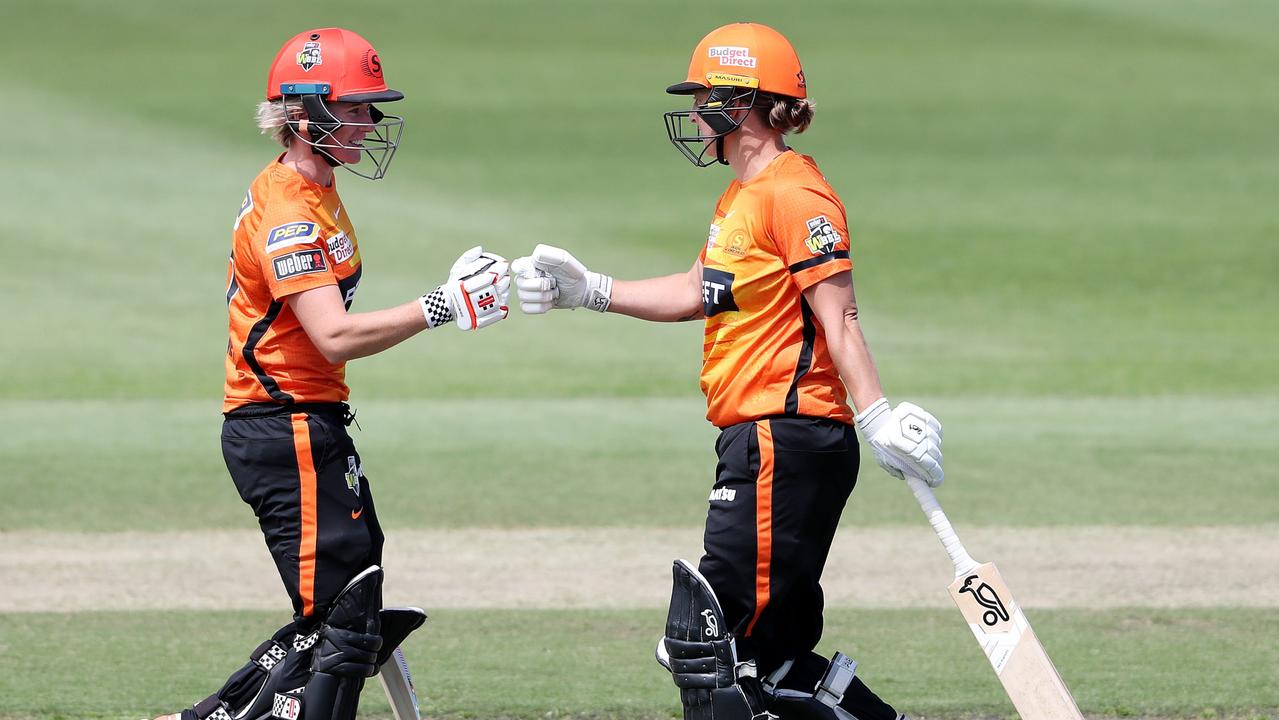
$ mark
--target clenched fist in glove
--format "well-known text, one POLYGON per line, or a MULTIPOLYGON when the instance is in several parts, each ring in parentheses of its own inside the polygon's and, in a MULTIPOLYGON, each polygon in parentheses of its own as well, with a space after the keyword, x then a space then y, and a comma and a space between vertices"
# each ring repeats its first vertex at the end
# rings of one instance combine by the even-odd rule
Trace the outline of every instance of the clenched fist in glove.
POLYGON ((434 328, 454 319, 461 330, 471 330, 485 327, 504 319, 509 313, 508 297, 510 281, 508 264, 504 258, 493 253, 484 252, 480 245, 464 252, 453 265, 447 281, 419 300, 429 329, 434 328))
POLYGON ((582 307, 605 313, 611 304, 613 277, 587 270, 585 266, 566 250, 539 243, 530 256, 518 258, 513 262, 511 268, 517 276, 515 281, 522 311, 531 314, 541 314, 553 309, 571 309, 582 307))
POLYGON ((942 431, 940 423, 934 416, 912 403, 904 402, 891 410, 887 399, 881 398, 856 416, 855 420, 864 437, 870 445, 880 466, 893 476, 903 480, 906 474, 922 480, 932 487, 938 487, 944 480, 941 449, 942 431))

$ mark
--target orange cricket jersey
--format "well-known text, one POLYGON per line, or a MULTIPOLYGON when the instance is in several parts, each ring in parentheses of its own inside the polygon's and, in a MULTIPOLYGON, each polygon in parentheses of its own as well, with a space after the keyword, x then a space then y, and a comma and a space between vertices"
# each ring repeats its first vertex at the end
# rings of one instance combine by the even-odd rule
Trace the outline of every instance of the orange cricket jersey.
POLYGON ((234 224, 227 287, 229 338, 225 363, 224 413, 247 403, 337 402, 348 398, 344 364, 331 364, 317 349, 285 301, 286 296, 325 285, 337 285, 349 309, 362 273, 356 235, 334 186, 320 187, 277 160, 264 169, 250 185, 234 224))
POLYGON ((702 252, 704 313, 706 317, 701 387, 708 400, 708 420, 720 428, 769 416, 794 415, 822 417, 850 423, 853 416, 846 399, 846 391, 827 349, 827 343, 801 291, 824 279, 852 270, 845 207, 821 174, 812 158, 787 150, 747 183, 734 180, 718 201, 706 244, 702 252))

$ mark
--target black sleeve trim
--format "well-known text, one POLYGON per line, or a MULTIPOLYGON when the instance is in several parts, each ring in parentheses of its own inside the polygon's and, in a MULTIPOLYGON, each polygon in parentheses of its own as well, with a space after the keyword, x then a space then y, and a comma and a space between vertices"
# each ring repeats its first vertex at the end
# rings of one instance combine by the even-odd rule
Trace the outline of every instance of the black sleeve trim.
POLYGON ((849 259, 849 251, 845 250, 837 250, 796 263, 789 266, 789 271, 793 274, 795 274, 809 268, 817 266, 832 261, 842 259, 849 259))

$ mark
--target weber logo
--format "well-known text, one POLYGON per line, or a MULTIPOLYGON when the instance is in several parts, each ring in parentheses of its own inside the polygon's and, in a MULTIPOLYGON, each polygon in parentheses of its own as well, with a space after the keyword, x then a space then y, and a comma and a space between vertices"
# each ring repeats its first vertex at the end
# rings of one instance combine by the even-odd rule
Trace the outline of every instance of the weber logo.
POLYGON ((276 693, 273 700, 271 716, 285 720, 297 720, 300 716, 301 704, 298 698, 296 698, 276 693))
POLYGON ((293 252, 273 259, 272 264, 274 270, 275 278, 280 281, 302 275, 316 273, 328 270, 323 251, 317 248, 311 248, 293 252))
POLYGON ((716 488, 711 491, 708 500, 710 501, 723 500, 721 501, 731 502, 735 500, 736 490, 729 488, 716 488))
POLYGON ((704 267, 702 284, 704 311, 705 317, 710 317, 720 312, 735 311, 739 309, 735 303, 733 296, 732 286, 735 276, 731 273, 704 267))

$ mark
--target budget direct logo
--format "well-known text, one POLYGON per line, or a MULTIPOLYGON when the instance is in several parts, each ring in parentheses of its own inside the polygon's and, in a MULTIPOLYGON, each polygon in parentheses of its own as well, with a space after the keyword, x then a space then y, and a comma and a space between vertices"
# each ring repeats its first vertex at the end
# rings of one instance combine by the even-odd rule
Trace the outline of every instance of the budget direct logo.
POLYGON ((712 59, 718 59, 720 66, 755 68, 758 62, 750 53, 749 48, 736 46, 713 46, 708 49, 708 57, 712 59))
POLYGON ((329 252, 333 259, 333 262, 337 265, 347 261, 354 255, 354 245, 344 231, 339 231, 337 234, 327 239, 326 244, 329 252))

